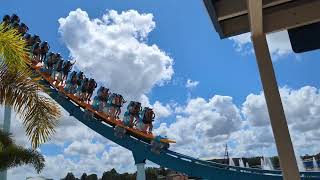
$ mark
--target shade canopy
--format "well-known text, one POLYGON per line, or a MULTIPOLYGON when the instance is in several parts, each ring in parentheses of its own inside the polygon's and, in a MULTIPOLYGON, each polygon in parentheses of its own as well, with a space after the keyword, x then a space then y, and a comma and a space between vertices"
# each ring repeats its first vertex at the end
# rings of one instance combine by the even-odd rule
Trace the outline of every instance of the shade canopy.
MULTIPOLYGON (((263 0, 263 29, 265 33, 269 33, 273 32, 278 31, 296 28, 315 23, 320 22, 320 0, 263 0)), ((247 0, 203 0, 211 19, 214 26, 221 38, 226 38, 248 32, 250 32, 249 17, 248 18, 247 0)))

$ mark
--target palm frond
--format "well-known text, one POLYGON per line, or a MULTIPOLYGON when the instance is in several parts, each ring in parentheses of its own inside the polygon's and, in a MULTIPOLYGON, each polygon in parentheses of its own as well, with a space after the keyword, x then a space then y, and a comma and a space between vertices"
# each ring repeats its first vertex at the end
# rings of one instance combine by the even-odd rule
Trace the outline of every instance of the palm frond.
POLYGON ((38 174, 44 168, 45 164, 45 160, 43 156, 38 152, 36 150, 30 149, 24 149, 23 147, 14 145, 10 145, 10 146, 1 150, 0 151, 0 170, 4 170, 26 164, 32 164, 37 172, 38 174))
POLYGON ((0 24, 0 58, 7 64, 10 69, 12 68, 20 70, 26 67, 26 62, 29 62, 27 55, 26 43, 16 29, 9 29, 4 26, 4 24, 0 24))
POLYGON ((19 71, 10 71, 7 65, 3 63, 0 63, 0 104, 5 104, 13 107, 16 112, 22 117, 24 125, 26 129, 26 133, 31 141, 33 147, 35 148, 39 146, 39 144, 43 143, 48 140, 50 136, 55 132, 54 129, 58 121, 57 120, 60 115, 60 111, 57 105, 50 99, 39 92, 45 91, 42 86, 39 85, 35 79, 30 77, 34 76, 30 70, 26 68, 19 71))

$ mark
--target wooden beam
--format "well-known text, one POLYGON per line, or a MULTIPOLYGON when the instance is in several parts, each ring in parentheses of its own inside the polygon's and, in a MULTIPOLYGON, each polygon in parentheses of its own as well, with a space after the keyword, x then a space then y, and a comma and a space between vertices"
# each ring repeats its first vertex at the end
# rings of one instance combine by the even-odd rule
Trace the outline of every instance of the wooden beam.
MULTIPOLYGON (((246 0, 221 0, 219 1, 215 1, 214 4, 216 11, 218 21, 219 21, 231 18, 238 16, 244 15, 248 13, 246 0)), ((294 0, 263 0, 263 9, 289 2, 294 0)))
MULTIPOLYGON (((310 24, 317 22, 320 22, 320 0, 298 0, 300 1, 295 1, 270 8, 264 9, 263 14, 264 19, 263 24, 263 29, 265 33, 269 33, 283 30, 310 24)), ((223 33, 225 37, 229 37, 235 35, 242 34, 240 33, 250 32, 250 27, 249 22, 248 15, 237 16, 237 17, 221 21, 220 20, 220 25, 223 33)))
POLYGON ((264 93, 268 109, 271 125, 273 132, 279 157, 280 165, 283 172, 284 180, 300 180, 300 176, 295 156, 287 123, 277 83, 269 50, 267 42, 265 33, 263 32, 264 16, 263 18, 262 0, 247 0, 248 6, 250 26, 252 35, 252 39, 262 84, 263 85, 264 93))
POLYGON ((263 29, 263 15, 262 0, 248 0, 247 7, 248 5, 249 17, 250 25, 252 36, 261 35, 263 35, 264 34, 263 29))

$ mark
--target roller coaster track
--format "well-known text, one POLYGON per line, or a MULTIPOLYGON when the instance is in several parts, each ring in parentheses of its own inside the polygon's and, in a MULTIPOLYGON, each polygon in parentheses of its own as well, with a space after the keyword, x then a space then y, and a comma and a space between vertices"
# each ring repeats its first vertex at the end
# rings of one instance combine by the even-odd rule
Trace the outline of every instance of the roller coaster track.
MULTIPOLYGON (((47 94, 59 104, 72 116, 97 133, 132 152, 134 159, 136 163, 144 162, 145 160, 149 160, 159 165, 188 175, 194 177, 213 180, 235 179, 240 180, 275 180, 282 179, 281 171, 256 169, 252 168, 246 168, 238 167, 202 160, 185 155, 166 149, 162 149, 159 154, 155 153, 151 150, 152 147, 150 142, 140 138, 137 136, 133 136, 127 133, 121 138, 115 135, 115 131, 114 124, 109 124, 96 116, 95 116, 76 101, 74 101, 58 88, 57 88, 44 78, 38 81, 48 89, 47 94)), ((301 179, 320 179, 320 172, 301 172, 301 179)))

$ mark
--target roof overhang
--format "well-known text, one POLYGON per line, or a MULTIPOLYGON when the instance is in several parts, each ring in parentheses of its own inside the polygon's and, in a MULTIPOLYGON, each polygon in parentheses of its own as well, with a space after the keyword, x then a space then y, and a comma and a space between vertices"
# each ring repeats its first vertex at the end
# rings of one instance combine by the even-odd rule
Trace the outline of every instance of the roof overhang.
MULTIPOLYGON (((320 22, 320 0, 263 0, 263 30, 265 33, 269 33, 303 26, 318 22, 320 22)), ((221 38, 226 38, 248 32, 250 32, 250 24, 248 15, 247 0, 203 0, 206 7, 209 15, 214 26, 221 38)))

